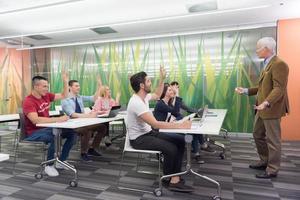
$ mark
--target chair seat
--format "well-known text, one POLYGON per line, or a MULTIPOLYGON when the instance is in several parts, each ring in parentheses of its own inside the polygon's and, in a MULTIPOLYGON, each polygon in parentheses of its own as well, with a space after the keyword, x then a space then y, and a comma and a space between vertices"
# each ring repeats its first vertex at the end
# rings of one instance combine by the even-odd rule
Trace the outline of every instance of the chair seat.
POLYGON ((143 153, 156 154, 156 153, 160 154, 161 152, 162 151, 152 150, 144 150, 136 149, 129 147, 130 148, 126 148, 122 151, 124 152, 128 152, 143 153))
POLYGON ((123 121, 113 121, 108 123, 111 125, 123 125, 123 121))

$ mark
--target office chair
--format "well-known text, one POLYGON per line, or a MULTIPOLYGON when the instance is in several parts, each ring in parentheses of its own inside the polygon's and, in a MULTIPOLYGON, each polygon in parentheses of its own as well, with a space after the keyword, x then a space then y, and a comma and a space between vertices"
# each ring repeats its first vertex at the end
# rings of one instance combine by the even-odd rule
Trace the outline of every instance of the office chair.
MULTIPOLYGON (((46 157, 46 153, 48 148, 46 144, 43 142, 31 141, 27 141, 25 140, 26 136, 25 125, 25 116, 23 113, 19 113, 20 120, 19 121, 19 128, 16 130, 14 144, 14 157, 13 172, 11 173, 15 174, 15 168, 17 160, 19 145, 20 144, 32 144, 35 146, 39 145, 40 147, 41 145, 43 153, 42 156, 42 161, 45 161, 46 157)), ((36 174, 35 176, 38 180, 39 178, 36 174)))
POLYGON ((117 183, 118 188, 122 190, 126 190, 137 191, 148 193, 153 193, 157 196, 161 196, 162 194, 161 187, 161 183, 160 179, 161 175, 161 164, 162 163, 158 162, 158 175, 159 185, 160 187, 155 189, 153 192, 149 191, 132 188, 127 187, 123 187, 119 186, 119 184, 121 176, 122 169, 124 158, 126 152, 137 153, 138 153, 138 157, 136 170, 137 172, 146 173, 150 173, 146 171, 138 171, 139 165, 140 161, 139 163, 140 158, 139 155, 142 154, 151 154, 158 155, 160 160, 161 151, 147 150, 135 149, 131 146, 130 142, 129 137, 127 126, 127 121, 125 117, 124 122, 124 124, 126 132, 124 148, 123 150, 121 163, 120 166, 119 177, 117 183))

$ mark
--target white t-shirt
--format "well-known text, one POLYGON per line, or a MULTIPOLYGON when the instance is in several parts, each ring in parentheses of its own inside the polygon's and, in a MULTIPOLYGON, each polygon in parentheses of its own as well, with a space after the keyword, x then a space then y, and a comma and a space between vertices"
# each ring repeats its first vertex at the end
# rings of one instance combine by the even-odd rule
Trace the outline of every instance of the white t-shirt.
POLYGON ((144 102, 138 95, 134 94, 133 94, 129 101, 127 108, 127 127, 130 141, 131 140, 133 140, 140 136, 145 134, 151 131, 152 130, 151 126, 143 121, 139 116, 147 112, 151 112, 149 109, 149 100, 150 100, 152 96, 151 94, 147 94, 144 100, 144 102))

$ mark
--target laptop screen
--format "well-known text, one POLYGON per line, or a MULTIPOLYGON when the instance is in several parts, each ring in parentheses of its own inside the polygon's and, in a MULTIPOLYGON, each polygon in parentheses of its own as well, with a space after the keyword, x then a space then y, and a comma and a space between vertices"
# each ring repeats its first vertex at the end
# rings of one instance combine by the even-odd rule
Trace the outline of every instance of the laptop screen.
POLYGON ((121 106, 113 106, 110 111, 108 117, 113 117, 117 116, 121 108, 121 106))

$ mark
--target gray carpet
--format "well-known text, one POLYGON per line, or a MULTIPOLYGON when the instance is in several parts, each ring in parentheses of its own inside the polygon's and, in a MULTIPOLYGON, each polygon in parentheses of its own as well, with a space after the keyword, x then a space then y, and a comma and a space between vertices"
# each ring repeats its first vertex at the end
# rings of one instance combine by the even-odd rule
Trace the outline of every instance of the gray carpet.
MULTIPOLYGON (((216 187, 206 181, 189 174, 185 176, 186 184, 193 186, 196 190, 192 193, 184 193, 172 192, 165 188, 163 190, 163 196, 159 198, 150 193, 124 190, 119 190, 116 184, 119 178, 119 173, 122 151, 112 151, 101 148, 102 157, 93 160, 93 162, 87 163, 81 162, 79 158, 78 146, 74 146, 70 156, 70 162, 75 165, 79 173, 79 178, 78 187, 73 188, 69 186, 69 181, 73 179, 73 173, 66 170, 60 170, 60 176, 56 177, 49 177, 45 176, 40 180, 34 179, 34 174, 39 171, 39 164, 41 160, 41 154, 39 146, 21 145, 16 167, 16 173, 12 175, 13 163, 13 157, 8 161, 0 162, 0 199, 7 200, 18 200, 22 199, 35 200, 41 199, 54 200, 80 200, 85 199, 92 200, 96 199, 115 200, 144 200, 157 199, 168 200, 172 199, 185 200, 196 199, 205 200, 216 194, 216 187)), ((259 171, 253 170, 248 168, 249 162, 257 159, 254 142, 251 136, 232 134, 227 140, 221 137, 215 138, 221 141, 226 145, 226 156, 225 160, 219 159, 218 154, 212 154, 202 153, 201 155, 206 164, 199 165, 194 159, 191 167, 196 171, 220 182, 222 189, 222 199, 226 200, 230 200, 234 199, 239 200, 293 200, 300 199, 300 142, 283 142, 282 161, 282 167, 278 177, 271 180, 264 180, 256 179, 255 174, 259 171)), ((157 175, 137 173, 136 168, 137 158, 137 154, 127 153, 119 182, 119 186, 124 186, 152 192, 158 186, 157 175)), ((139 170, 158 171, 158 163, 155 156, 144 155, 139 170)), ((6 136, 2 138, 2 152, 12 152, 13 145, 12 136, 6 136)), ((114 142, 122 148, 123 139, 120 139, 114 142)))

